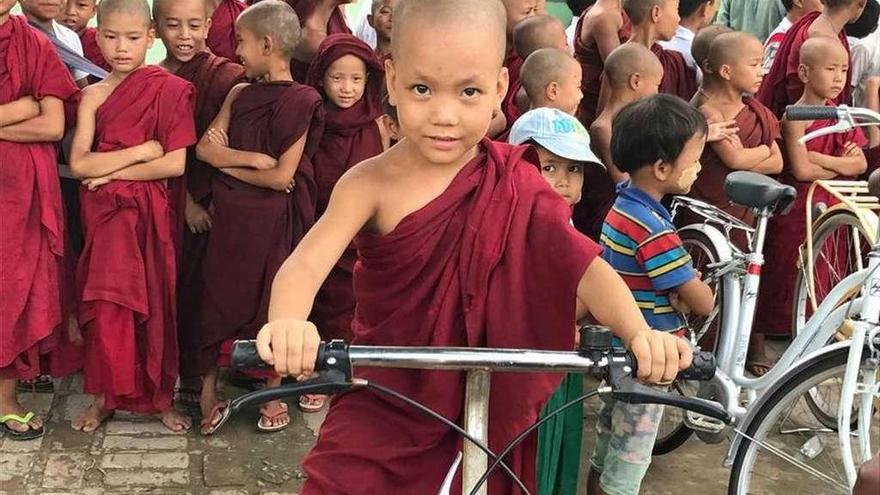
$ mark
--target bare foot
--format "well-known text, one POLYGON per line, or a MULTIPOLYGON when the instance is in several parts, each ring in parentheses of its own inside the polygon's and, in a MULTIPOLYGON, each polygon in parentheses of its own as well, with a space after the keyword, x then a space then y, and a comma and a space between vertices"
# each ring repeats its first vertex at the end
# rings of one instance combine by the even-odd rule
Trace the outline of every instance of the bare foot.
POLYGON ((192 425, 191 419, 178 411, 174 407, 170 407, 157 415, 157 418, 169 429, 174 432, 186 432, 192 425))
POLYGON ((71 425, 74 430, 81 431, 87 433, 91 433, 97 430, 103 423, 113 415, 114 411, 103 409, 103 399, 96 398, 93 402, 82 414, 78 416, 72 421, 71 425))

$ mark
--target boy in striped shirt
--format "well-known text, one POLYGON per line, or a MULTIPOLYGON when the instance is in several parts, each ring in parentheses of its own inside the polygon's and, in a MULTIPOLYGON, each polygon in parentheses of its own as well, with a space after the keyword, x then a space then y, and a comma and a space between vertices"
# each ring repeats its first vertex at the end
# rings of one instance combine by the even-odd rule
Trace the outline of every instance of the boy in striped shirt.
MULTIPOLYGON (((672 332, 683 331, 686 324, 683 315, 691 312, 706 316, 715 305, 711 289, 701 280, 672 223, 670 213, 660 202, 666 194, 688 194, 700 170, 699 160, 703 150, 708 130, 704 117, 695 109, 679 98, 667 95, 657 95, 628 104, 615 116, 612 126, 611 151, 614 162, 621 171, 629 174, 631 181, 620 186, 615 204, 607 216, 602 231, 603 257, 622 277, 632 292, 648 324, 654 329, 672 332)), ((588 482, 588 494, 636 495, 648 467, 662 412, 661 405, 618 403, 612 400, 604 403, 599 413, 596 442, 588 482)))

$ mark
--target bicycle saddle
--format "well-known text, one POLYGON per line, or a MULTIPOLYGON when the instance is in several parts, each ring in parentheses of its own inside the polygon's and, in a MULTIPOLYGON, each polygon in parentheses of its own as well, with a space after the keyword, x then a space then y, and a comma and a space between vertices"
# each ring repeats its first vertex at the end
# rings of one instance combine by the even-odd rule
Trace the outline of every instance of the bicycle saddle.
POLYGON ((763 174, 747 171, 736 171, 727 175, 725 180, 724 189, 727 196, 733 203, 753 208, 773 207, 780 215, 786 213, 796 196, 796 190, 791 186, 782 184, 775 180, 763 174))

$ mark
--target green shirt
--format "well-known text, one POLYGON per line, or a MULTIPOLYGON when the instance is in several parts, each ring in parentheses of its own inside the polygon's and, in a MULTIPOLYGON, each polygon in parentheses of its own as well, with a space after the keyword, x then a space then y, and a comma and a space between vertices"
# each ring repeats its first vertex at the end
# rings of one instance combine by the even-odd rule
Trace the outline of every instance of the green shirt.
POLYGON ((726 25, 738 31, 744 31, 754 34, 763 43, 785 16, 786 12, 781 0, 721 0, 715 23, 726 25))

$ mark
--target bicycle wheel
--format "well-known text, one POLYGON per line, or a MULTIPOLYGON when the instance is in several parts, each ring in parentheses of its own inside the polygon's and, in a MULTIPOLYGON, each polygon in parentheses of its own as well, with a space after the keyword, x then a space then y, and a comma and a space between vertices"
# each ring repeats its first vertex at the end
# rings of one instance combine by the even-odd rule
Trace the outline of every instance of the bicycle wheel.
MULTIPOLYGON (((652 455, 663 455, 673 451, 686 442, 694 432, 684 424, 684 410, 667 407, 664 411, 659 424, 658 432, 652 455)), ((712 313, 706 317, 688 316, 687 321, 693 340, 704 350, 715 352, 723 314, 721 306, 721 284, 715 281, 710 284, 715 294, 716 305, 712 313)), ((691 256, 694 268, 706 275, 709 271, 708 266, 719 261, 718 251, 709 238, 703 232, 689 229, 680 231, 679 235, 685 249, 691 256)), ((683 395, 694 396, 699 387, 698 383, 676 381, 672 387, 683 395)))
MULTIPOLYGON (((798 271, 793 315, 794 321, 792 326, 793 336, 796 336, 813 314, 814 301, 817 306, 822 303, 827 295, 842 279, 867 265, 867 255, 871 249, 870 238, 856 216, 846 211, 840 211, 824 220, 814 231, 813 242, 813 266, 815 293, 812 298, 808 290, 804 267, 798 271)), ((836 406, 831 408, 819 397, 814 397, 812 392, 807 399, 807 404, 826 428, 837 429, 836 406)), ((854 292, 837 303, 844 304, 858 294, 854 292)), ((839 340, 847 337, 841 334, 835 337, 839 340)))
MULTIPOLYGON (((795 493, 849 494, 837 433, 824 427, 815 417, 806 403, 811 390, 821 389, 830 397, 839 396, 846 367, 849 348, 842 348, 820 355, 788 375, 756 413, 754 419, 748 426, 735 455, 728 490, 729 495, 795 493), (798 466, 774 453, 773 448, 788 457, 802 463, 805 467, 798 466)), ((870 377, 879 378, 877 364, 870 362, 867 348, 862 358, 860 378, 870 377)), ((874 410, 868 434, 875 449, 880 436, 880 423, 874 410)), ((851 438, 856 466, 864 461, 859 454, 857 433, 854 429, 851 438)))

